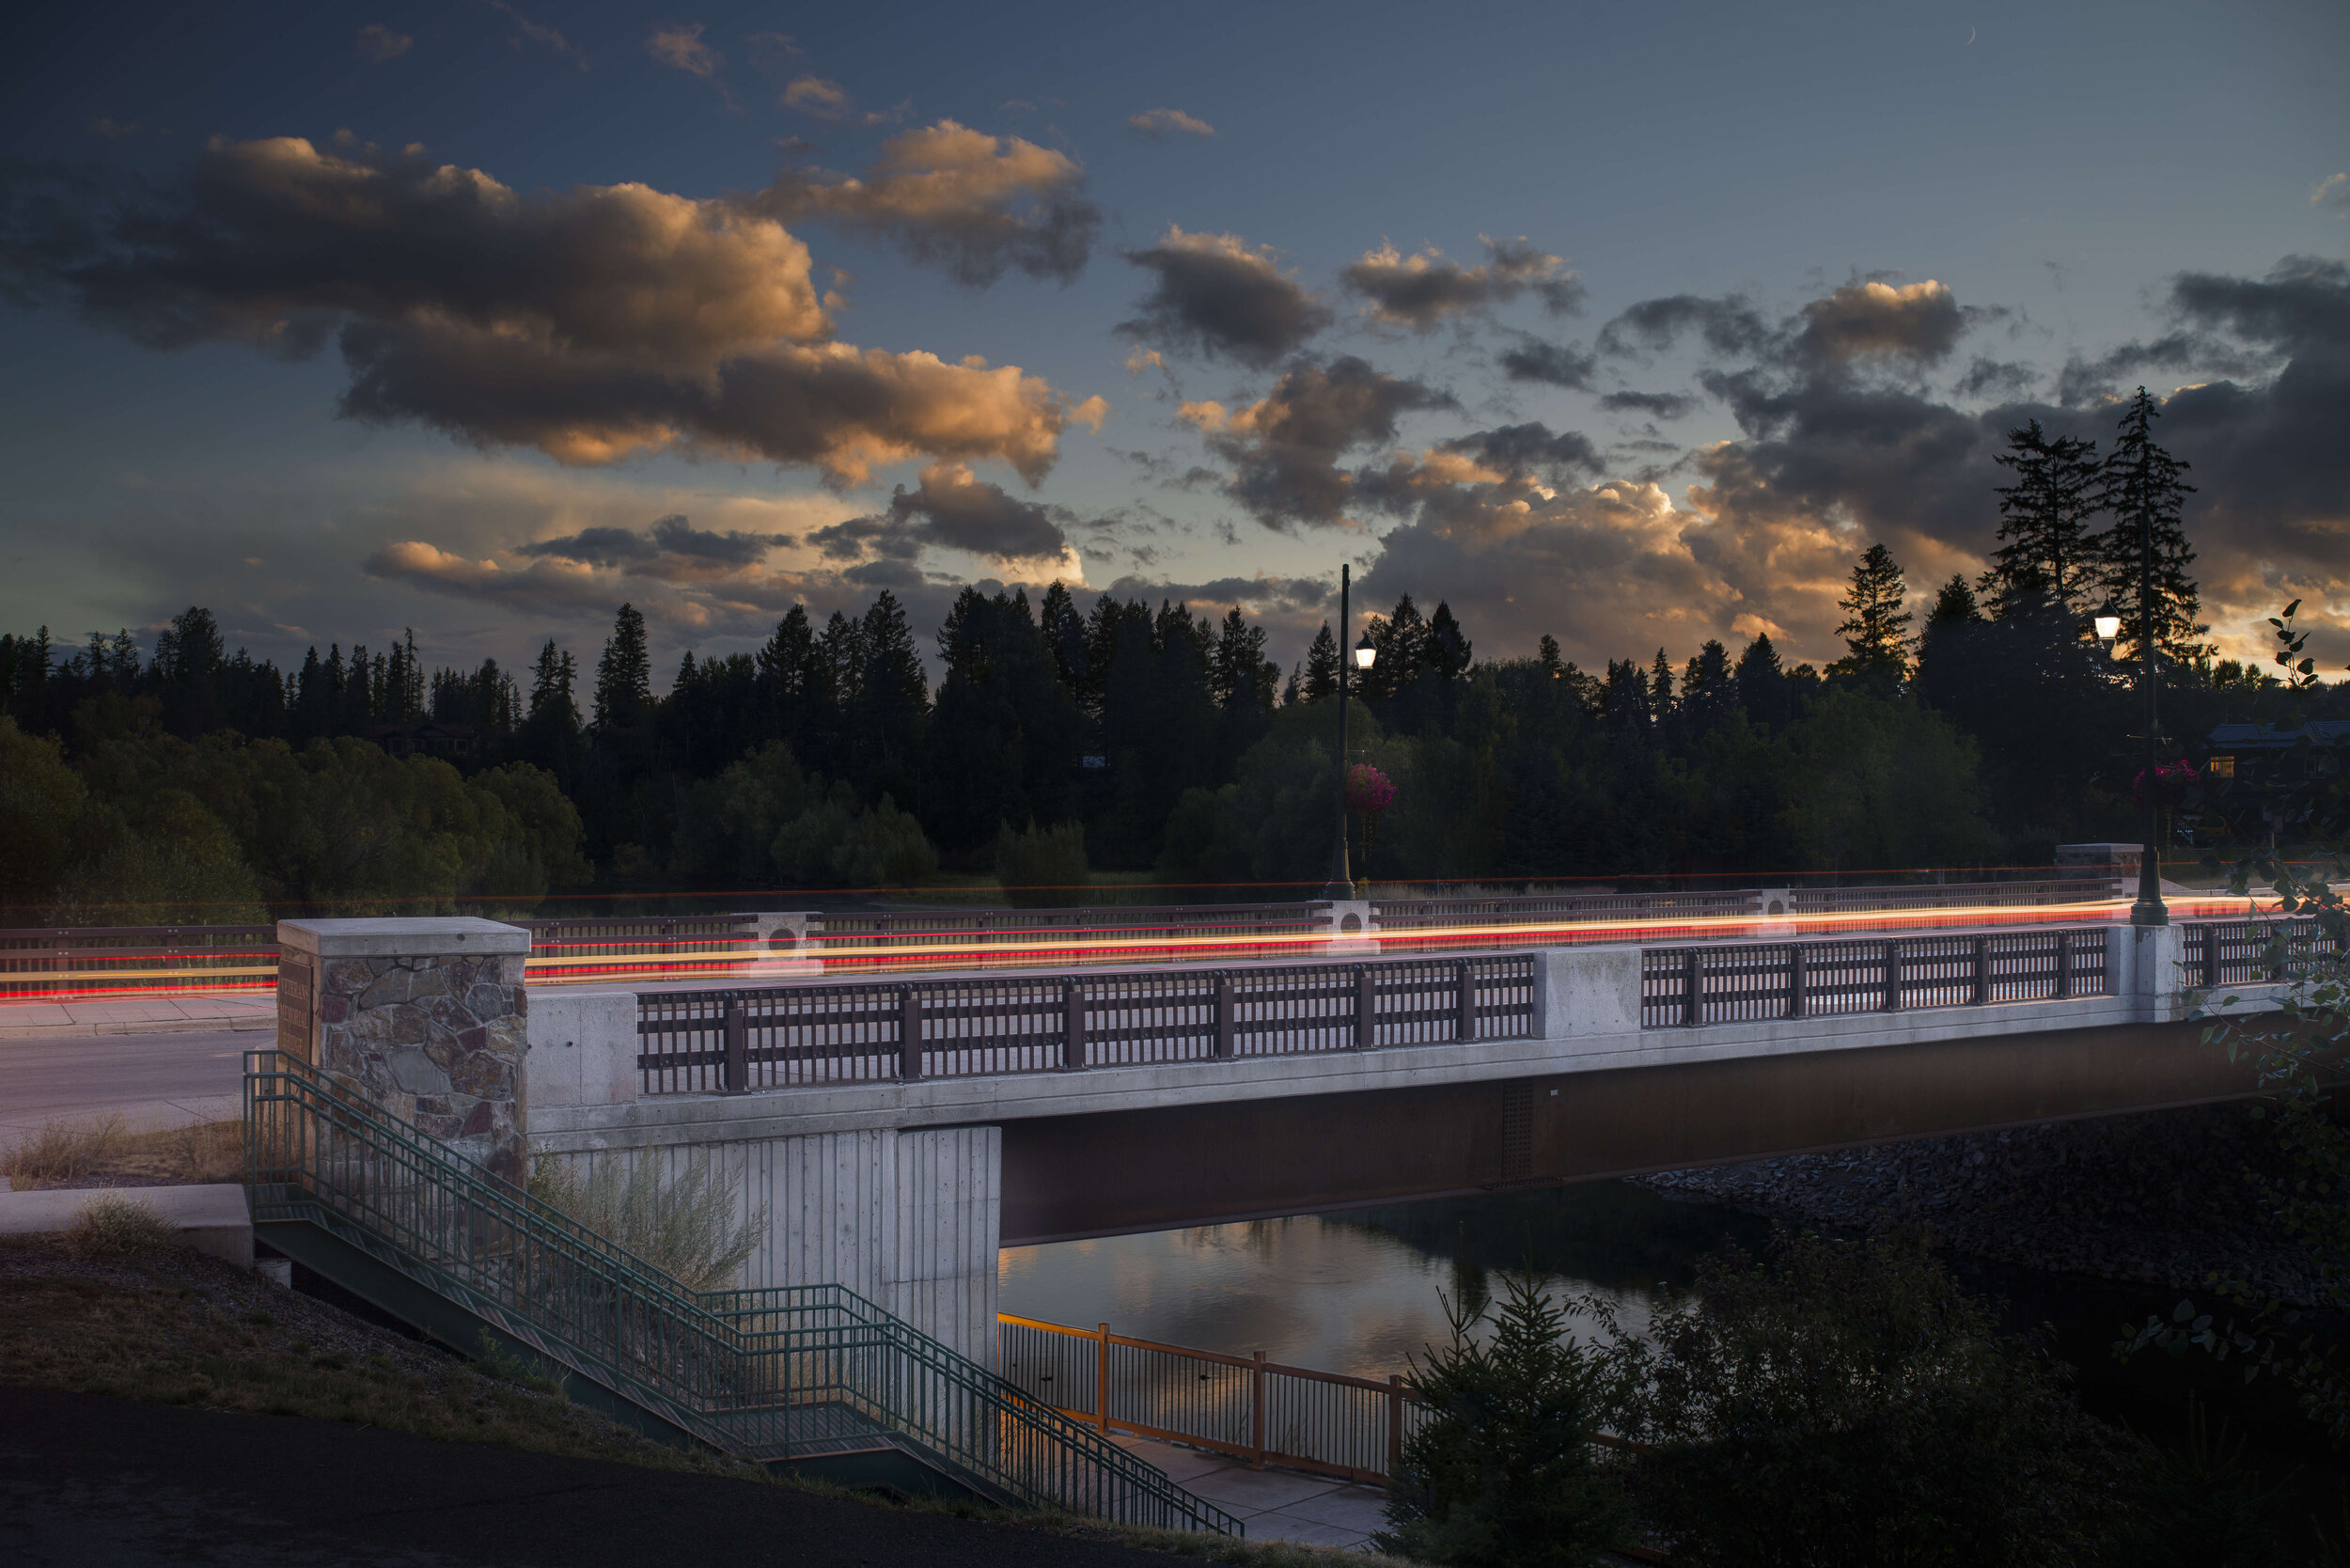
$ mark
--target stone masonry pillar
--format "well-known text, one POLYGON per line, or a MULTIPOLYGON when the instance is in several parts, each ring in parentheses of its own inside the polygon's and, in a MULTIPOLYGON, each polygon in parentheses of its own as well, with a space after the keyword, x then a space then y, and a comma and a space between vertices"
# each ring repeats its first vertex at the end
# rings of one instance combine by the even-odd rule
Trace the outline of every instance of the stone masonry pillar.
POLYGON ((307 1039, 310 1063, 491 1171, 519 1184, 525 1178, 524 1059, 529 1047, 524 971, 531 936, 522 928, 474 917, 282 920, 277 936, 290 966, 308 970, 306 996, 281 989, 280 1040, 307 1039), (284 1015, 290 1007, 307 1010, 306 1027, 284 1015))

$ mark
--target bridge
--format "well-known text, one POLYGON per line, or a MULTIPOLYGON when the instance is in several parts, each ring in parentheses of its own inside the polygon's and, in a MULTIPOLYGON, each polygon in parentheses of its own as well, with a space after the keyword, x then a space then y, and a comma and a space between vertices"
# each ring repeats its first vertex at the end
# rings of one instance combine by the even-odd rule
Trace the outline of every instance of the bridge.
POLYGON ((527 950, 528 933, 483 920, 286 922, 279 1046, 366 1088, 378 1103, 509 1178, 528 1150, 563 1161, 708 1161, 734 1180, 762 1231, 747 1287, 846 1286, 979 1363, 993 1356, 998 1247, 1606 1176, 2240 1097, 2252 1087, 2187 1017, 2195 991, 2221 987, 2244 1008, 2272 1006, 2268 921, 2201 920, 2150 930, 2077 919, 2073 923, 1854 936, 1632 943, 1278 962, 649 989, 490 985, 480 978, 527 950))

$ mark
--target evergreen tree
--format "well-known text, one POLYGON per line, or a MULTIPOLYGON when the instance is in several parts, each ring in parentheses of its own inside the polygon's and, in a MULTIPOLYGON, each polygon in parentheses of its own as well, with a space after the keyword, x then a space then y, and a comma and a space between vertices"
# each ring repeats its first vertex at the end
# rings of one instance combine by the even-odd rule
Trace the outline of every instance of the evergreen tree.
POLYGON ((1055 673, 1065 688, 1083 701, 1087 697, 1090 673, 1084 618, 1077 612, 1073 593, 1058 579, 1048 588, 1040 609, 1040 633, 1044 639, 1055 673))
POLYGON ((1267 634, 1262 627, 1249 627, 1239 606, 1232 607, 1224 619, 1211 651, 1209 666, 1210 693, 1221 708, 1248 703, 1261 709, 1272 707, 1278 668, 1262 654, 1267 634))
POLYGON ((1472 662, 1472 645, 1446 602, 1441 600, 1429 619, 1423 656, 1427 667, 1442 681, 1452 682, 1466 676, 1472 662))
POLYGON ((2120 432, 2101 472, 2096 503, 2114 519, 2110 527, 2093 540, 2104 593, 2122 619, 2121 643, 2130 660, 2138 659, 2150 635, 2158 658, 2174 665, 2196 665, 2211 651, 2199 638, 2210 628, 2196 621, 2201 607, 2198 586, 2186 571, 2197 557, 2185 538, 2181 515, 2184 497, 2196 492, 2180 478, 2188 468, 2153 440, 2151 426, 2162 412, 2142 385, 2120 422, 2120 432), (2151 597, 2144 591, 2143 557, 2151 550, 2151 597))
POLYGON ((1853 570, 1850 590, 1840 603, 1849 617, 1836 631, 1845 639, 1850 655, 1830 667, 1830 674, 1888 676, 1895 684, 1906 676, 1909 658, 1908 629, 1914 617, 1904 607, 1906 589, 1903 571, 1881 542, 1872 544, 1853 570))
POLYGON ((594 727, 601 731, 630 724, 641 717, 651 703, 650 652, 644 618, 631 604, 624 603, 617 614, 614 631, 601 653, 594 693, 594 727))
POLYGON ((1650 695, 1650 711, 1656 719, 1661 720, 1670 715, 1675 708, 1673 675, 1664 649, 1660 647, 1657 651, 1648 677, 1650 695))
POLYGON ((1562 679, 1564 671, 1559 646, 1555 637, 1545 633, 1541 638, 1538 647, 1538 662, 1543 670, 1552 679, 1562 679))
POLYGON ((1750 721, 1769 730, 1784 727, 1792 717, 1789 687, 1780 658, 1767 634, 1758 634, 1742 653, 1733 671, 1739 699, 1750 721))
POLYGON ((2002 618, 2044 605, 2071 618, 2083 613, 2095 584, 2095 558, 2086 528, 2096 510, 2100 474, 2093 443, 2068 436, 2047 438, 2036 419, 2008 432, 2009 450, 1994 458, 2016 476, 2013 485, 1997 488, 2001 519, 1998 537, 2003 541, 1979 583, 1993 616, 2002 618))
POLYGON ((1336 697, 1339 686, 1340 656, 1337 639, 1329 623, 1324 620, 1310 645, 1306 658, 1301 690, 1305 701, 1313 702, 1336 697))

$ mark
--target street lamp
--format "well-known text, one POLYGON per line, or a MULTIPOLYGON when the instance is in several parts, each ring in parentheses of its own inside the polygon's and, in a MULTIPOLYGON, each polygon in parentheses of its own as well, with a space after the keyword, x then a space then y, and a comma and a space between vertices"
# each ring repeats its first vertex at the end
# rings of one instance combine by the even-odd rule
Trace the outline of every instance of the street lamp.
MULTIPOLYGON (((2146 841, 2141 857, 2138 892, 2131 912, 2131 924, 2139 928, 2165 927, 2170 922, 2160 891, 2161 808, 2159 776, 2157 690, 2153 579, 2153 519, 2151 509, 2140 509, 2141 577, 2138 611, 2141 660, 2139 675, 2146 705, 2146 764, 2141 778, 2147 814, 2146 841)), ((2118 637, 2122 619, 2109 613, 2096 618, 2101 638, 2109 624, 2118 637)))
MULTIPOLYGON (((1337 784, 1337 828, 1331 876, 1321 896, 1326 901, 1352 901, 1355 895, 1348 857, 1346 821, 1346 787, 1347 781, 1346 720, 1348 659, 1342 655, 1339 661, 1337 784)), ((1343 649, 1343 630, 1351 622, 1350 603, 1351 567, 1342 563, 1340 645, 1343 649)), ((1353 651, 1352 665, 1368 672, 1377 658, 1375 648, 1367 633, 1353 651)))
POLYGON ((2122 618, 2113 614, 2100 614, 2094 618, 2095 635, 2109 653, 2119 635, 2122 618))

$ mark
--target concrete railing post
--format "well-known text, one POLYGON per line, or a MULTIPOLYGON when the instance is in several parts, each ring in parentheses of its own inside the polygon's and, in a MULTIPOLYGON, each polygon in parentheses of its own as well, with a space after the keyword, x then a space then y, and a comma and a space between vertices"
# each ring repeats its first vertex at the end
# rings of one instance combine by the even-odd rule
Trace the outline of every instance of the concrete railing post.
POLYGON ((917 987, 901 985, 898 989, 900 1045, 899 1080, 906 1082, 918 1081, 923 1075, 922 993, 917 987))
POLYGON ((1063 981, 1063 1033, 1061 1068, 1066 1071, 1082 1071, 1087 1067, 1086 1006, 1083 982, 1073 979, 1063 981))
POLYGON ((1376 1047, 1376 988, 1374 973, 1370 965, 1354 965, 1354 1050, 1368 1051, 1376 1047))
POLYGON ((1212 1055, 1218 1059, 1230 1059, 1235 1054, 1236 1035, 1234 984, 1230 975, 1219 972, 1213 977, 1214 1036, 1212 1055))
POLYGON ((278 923, 280 949, 304 959, 314 973, 309 1001, 313 1064, 495 1174, 519 1184, 525 1178, 524 1137, 526 1117, 524 1063, 530 1045, 525 964, 532 941, 525 929, 478 917, 290 920, 278 923))
POLYGON ((724 1020, 724 1088, 726 1092, 736 1094, 747 1092, 750 1088, 749 1075, 746 1006, 740 998, 728 998, 725 1004, 724 1020))

